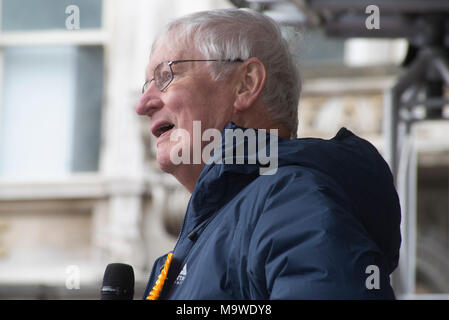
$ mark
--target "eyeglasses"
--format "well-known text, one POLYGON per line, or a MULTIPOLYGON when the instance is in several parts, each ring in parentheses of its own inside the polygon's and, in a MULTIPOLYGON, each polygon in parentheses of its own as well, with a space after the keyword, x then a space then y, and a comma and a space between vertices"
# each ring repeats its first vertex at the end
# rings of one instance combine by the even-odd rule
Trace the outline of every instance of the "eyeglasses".
POLYGON ((166 61, 162 62, 155 68, 153 78, 145 82, 142 88, 142 95, 148 89, 153 79, 157 88, 162 91, 168 87, 174 78, 173 70, 172 69, 172 65, 180 63, 189 62, 243 62, 243 60, 239 58, 231 60, 231 59, 220 60, 216 59, 210 60, 186 60, 166 61))

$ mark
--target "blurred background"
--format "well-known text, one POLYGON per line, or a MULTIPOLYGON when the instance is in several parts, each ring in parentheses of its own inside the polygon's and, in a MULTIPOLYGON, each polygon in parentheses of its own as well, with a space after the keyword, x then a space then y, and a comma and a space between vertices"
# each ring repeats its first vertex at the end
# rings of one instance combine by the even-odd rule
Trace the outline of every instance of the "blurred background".
POLYGON ((219 8, 248 7, 264 12, 282 24, 299 65, 303 81, 303 89, 299 107, 299 137, 332 138, 342 125, 373 143, 390 164, 396 180, 403 210, 401 260, 391 279, 398 299, 449 299, 449 122, 448 93, 449 1, 419 0, 285 0, 248 1, 212 0, 0 0, 0 299, 98 299, 104 270, 109 262, 131 263, 136 275, 135 299, 141 297, 155 258, 173 249, 189 197, 188 193, 171 177, 161 172, 154 161, 155 150, 147 118, 137 116, 134 109, 140 93, 151 44, 163 25, 175 17, 196 11, 219 8))

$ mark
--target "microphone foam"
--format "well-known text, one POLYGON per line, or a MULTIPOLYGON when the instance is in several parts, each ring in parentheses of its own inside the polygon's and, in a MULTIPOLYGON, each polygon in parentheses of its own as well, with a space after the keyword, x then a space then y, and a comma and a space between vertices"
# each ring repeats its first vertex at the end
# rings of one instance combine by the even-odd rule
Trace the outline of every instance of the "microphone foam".
POLYGON ((103 279, 103 283, 101 291, 101 300, 132 300, 134 293, 134 274, 133 269, 130 265, 119 263, 112 263, 107 266, 104 275, 103 279))

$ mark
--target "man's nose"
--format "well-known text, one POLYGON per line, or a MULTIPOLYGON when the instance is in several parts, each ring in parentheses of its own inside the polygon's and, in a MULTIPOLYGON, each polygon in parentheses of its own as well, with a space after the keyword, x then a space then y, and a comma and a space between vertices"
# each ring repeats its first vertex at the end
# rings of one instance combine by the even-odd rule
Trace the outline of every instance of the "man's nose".
POLYGON ((137 114, 142 115, 146 115, 150 117, 158 110, 163 107, 163 102, 159 96, 160 92, 154 84, 154 80, 140 98, 137 104, 136 109, 137 114))

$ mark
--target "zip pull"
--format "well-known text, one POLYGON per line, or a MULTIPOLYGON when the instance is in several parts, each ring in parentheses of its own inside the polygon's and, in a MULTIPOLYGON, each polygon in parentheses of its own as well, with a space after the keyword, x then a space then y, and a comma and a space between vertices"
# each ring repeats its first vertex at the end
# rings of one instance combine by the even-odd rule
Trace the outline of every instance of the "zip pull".
POLYGON ((193 231, 189 233, 187 237, 193 242, 195 242, 196 241, 198 237, 198 233, 195 231, 193 231))

